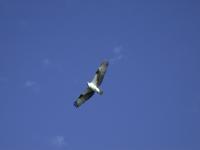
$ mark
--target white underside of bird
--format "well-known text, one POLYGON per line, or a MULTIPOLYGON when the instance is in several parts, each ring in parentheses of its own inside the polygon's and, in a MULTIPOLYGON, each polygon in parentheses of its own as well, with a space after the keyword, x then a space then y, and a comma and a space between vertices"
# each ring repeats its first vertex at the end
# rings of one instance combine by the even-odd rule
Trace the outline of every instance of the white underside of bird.
POLYGON ((103 94, 103 90, 102 90, 98 87, 97 86, 95 83, 91 82, 87 82, 88 87, 95 92, 101 95, 103 94))

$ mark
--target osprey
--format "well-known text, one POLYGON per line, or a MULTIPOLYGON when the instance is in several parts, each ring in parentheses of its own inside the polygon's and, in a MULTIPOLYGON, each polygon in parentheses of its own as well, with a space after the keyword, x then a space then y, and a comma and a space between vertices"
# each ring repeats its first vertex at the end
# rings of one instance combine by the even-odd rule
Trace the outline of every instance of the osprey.
POLYGON ((81 94, 80 95, 74 103, 74 106, 78 108, 79 107, 91 97, 93 96, 95 92, 101 95, 103 94, 103 90, 98 86, 100 86, 102 82, 108 66, 109 65, 108 61, 103 61, 96 72, 96 73, 92 81, 91 82, 87 82, 87 87, 85 91, 81 94))

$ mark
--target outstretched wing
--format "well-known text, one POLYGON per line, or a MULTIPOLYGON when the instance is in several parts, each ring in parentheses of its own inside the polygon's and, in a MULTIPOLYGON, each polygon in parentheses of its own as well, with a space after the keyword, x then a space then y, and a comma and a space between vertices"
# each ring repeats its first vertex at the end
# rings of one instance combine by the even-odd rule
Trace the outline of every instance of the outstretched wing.
POLYGON ((79 107, 91 97, 94 95, 94 91, 92 91, 89 87, 81 94, 80 95, 74 103, 74 106, 78 108, 79 107))
POLYGON ((102 62, 97 71, 96 72, 96 73, 92 81, 95 85, 100 86, 103 80, 105 74, 107 70, 108 65, 109 65, 108 61, 103 61, 105 62, 102 62))

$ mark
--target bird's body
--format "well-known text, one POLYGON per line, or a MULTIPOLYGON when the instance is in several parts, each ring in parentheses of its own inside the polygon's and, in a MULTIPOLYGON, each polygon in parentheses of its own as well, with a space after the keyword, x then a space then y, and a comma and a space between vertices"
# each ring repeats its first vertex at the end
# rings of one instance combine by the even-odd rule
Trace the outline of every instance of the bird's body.
POLYGON ((91 82, 87 82, 88 87, 86 89, 78 98, 74 103, 75 108, 76 107, 79 107, 91 97, 93 96, 95 92, 101 95, 103 94, 103 90, 101 90, 99 86, 100 86, 103 80, 105 74, 107 70, 108 65, 109 65, 108 61, 103 61, 105 62, 102 62, 100 66, 96 72, 96 73, 92 81, 91 82))
POLYGON ((89 82, 87 83, 89 88, 93 90, 95 92, 101 95, 103 94, 103 92, 98 86, 97 88, 97 84, 96 86, 93 82, 89 82))

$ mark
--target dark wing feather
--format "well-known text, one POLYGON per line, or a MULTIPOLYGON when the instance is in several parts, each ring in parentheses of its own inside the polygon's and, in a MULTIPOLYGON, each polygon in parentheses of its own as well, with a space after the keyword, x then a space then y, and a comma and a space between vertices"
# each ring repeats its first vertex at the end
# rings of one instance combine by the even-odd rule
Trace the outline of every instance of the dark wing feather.
POLYGON ((79 107, 91 97, 94 95, 94 91, 93 91, 89 88, 88 88, 81 94, 80 95, 74 103, 74 106, 78 108, 79 107))
POLYGON ((102 62, 97 71, 96 72, 96 73, 92 81, 95 85, 100 86, 103 80, 105 74, 107 70, 108 65, 109 65, 108 61, 103 61, 105 62, 102 62))

